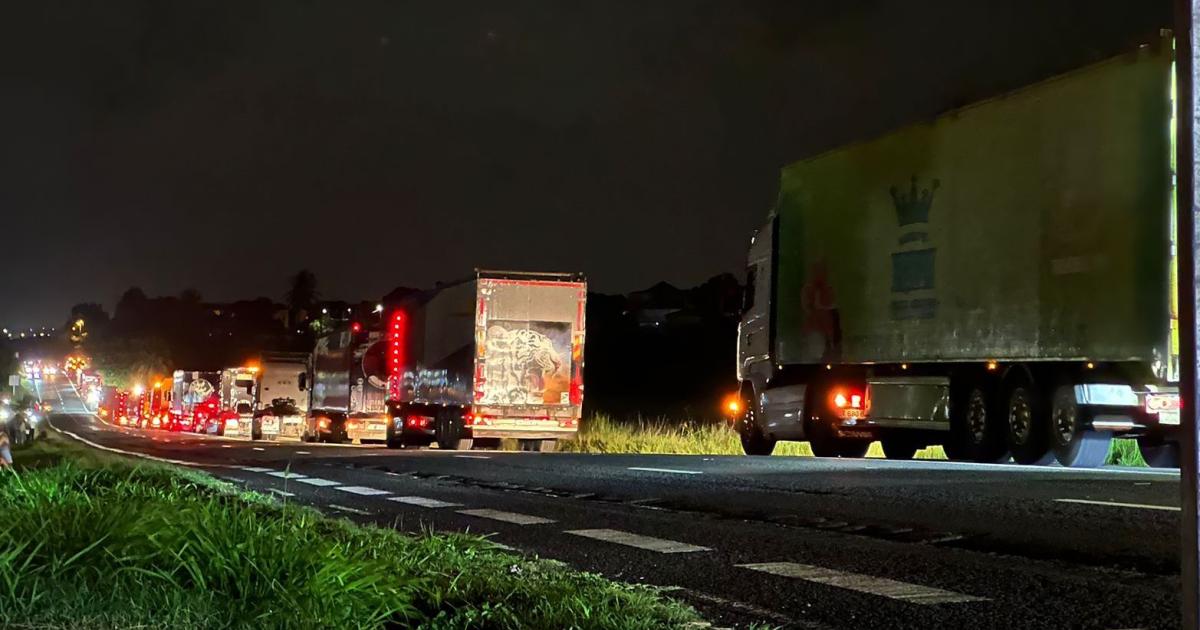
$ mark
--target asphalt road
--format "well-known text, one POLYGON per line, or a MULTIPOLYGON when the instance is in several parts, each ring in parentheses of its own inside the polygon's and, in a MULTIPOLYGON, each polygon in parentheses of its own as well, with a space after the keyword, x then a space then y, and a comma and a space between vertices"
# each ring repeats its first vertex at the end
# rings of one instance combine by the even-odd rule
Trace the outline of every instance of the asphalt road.
POLYGON ((798 628, 1179 628, 1179 472, 1108 469, 1093 471, 948 463, 772 457, 593 455, 475 451, 460 453, 375 447, 256 442, 114 427, 88 415, 68 383, 44 385, 43 398, 58 405, 51 425, 92 444, 194 465, 242 485, 356 520, 413 531, 425 528, 483 533, 522 552, 553 558, 620 580, 661 586, 700 609, 714 624, 739 627, 755 623, 798 628))

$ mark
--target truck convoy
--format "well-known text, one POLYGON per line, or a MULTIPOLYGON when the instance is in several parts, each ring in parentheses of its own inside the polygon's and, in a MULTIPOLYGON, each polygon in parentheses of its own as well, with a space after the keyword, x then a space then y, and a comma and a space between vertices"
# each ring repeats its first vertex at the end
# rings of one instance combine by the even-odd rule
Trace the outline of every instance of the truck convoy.
POLYGON ((787 166, 782 170, 778 200, 749 247, 744 313, 738 330, 737 365, 742 412, 736 423, 747 455, 769 455, 778 440, 809 440, 817 456, 863 456, 870 441, 879 439, 888 458, 910 458, 918 448, 941 444, 952 460, 1046 464, 1083 467, 1103 465, 1113 436, 1135 437, 1150 466, 1177 466, 1179 416, 1173 161, 1172 47, 1168 39, 991 100, 787 166))
POLYGON ((581 274, 478 271, 473 278, 420 293, 390 307, 386 320, 386 379, 387 441, 390 446, 430 444, 433 440, 443 449, 468 449, 477 444, 498 445, 500 438, 517 438, 525 450, 550 450, 558 439, 570 437, 577 432, 583 397, 583 355, 585 331, 586 282, 581 274))
MULTIPOLYGON (((447 450, 499 444, 502 438, 515 438, 525 450, 551 450, 558 440, 577 433, 583 399, 583 360, 587 285, 581 274, 478 271, 472 278, 413 294, 380 308, 376 324, 351 323, 317 339, 309 355, 267 354, 248 366, 214 371, 177 370, 166 388, 137 389, 143 416, 158 417, 154 410, 166 407, 164 428, 252 439, 297 438, 306 441, 339 442, 381 442, 390 447, 438 445, 447 450)), ((113 391, 100 407, 118 419, 129 393, 113 391)))

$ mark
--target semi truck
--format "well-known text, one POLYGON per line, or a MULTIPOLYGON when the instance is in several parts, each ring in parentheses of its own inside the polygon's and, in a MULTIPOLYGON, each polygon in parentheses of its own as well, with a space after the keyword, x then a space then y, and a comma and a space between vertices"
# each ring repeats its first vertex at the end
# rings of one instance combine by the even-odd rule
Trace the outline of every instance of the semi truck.
POLYGON ((302 353, 277 353, 264 353, 257 363, 258 371, 257 376, 258 386, 255 412, 263 439, 284 439, 299 440, 302 434, 308 398, 300 387, 302 376, 306 371, 308 356, 302 353))
POLYGON ((221 371, 176 370, 173 374, 170 404, 171 428, 175 430, 205 432, 211 428, 213 419, 217 416, 218 406, 217 388, 220 382, 221 371))
POLYGON ((769 455, 779 440, 808 440, 817 456, 863 457, 870 442, 878 439, 887 458, 908 458, 929 445, 941 445, 951 460, 1102 466, 1114 436, 1134 438, 1150 466, 1177 466, 1180 399, 1173 174, 1174 96, 1171 41, 1150 41, 1132 52, 864 141, 850 144, 782 168, 777 202, 750 242, 743 313, 737 336, 738 430, 747 455, 769 455))
POLYGON ((439 448, 465 450, 475 446, 498 445, 501 438, 517 438, 524 450, 550 450, 558 439, 570 438, 577 432, 583 398, 583 354, 585 335, 586 282, 582 274, 490 271, 479 271, 471 278, 412 295, 398 303, 386 306, 387 441, 389 446, 426 445, 436 441, 439 448))
POLYGON ((369 329, 356 321, 317 339, 309 360, 308 369, 300 384, 307 393, 305 423, 301 436, 302 441, 341 442, 386 441, 388 420, 385 399, 387 383, 383 364, 384 350, 382 331, 369 329))

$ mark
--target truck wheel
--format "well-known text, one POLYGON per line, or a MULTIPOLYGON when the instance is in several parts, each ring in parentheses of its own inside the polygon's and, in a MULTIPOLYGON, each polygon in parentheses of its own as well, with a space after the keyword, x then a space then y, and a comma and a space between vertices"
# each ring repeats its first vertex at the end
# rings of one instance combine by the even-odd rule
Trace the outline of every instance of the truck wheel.
POLYGON ((893 460, 911 460, 919 449, 918 445, 909 440, 901 438, 881 439, 882 449, 886 458, 893 460))
POLYGON ((388 422, 385 434, 385 444, 387 448, 392 449, 403 448, 404 444, 400 436, 396 434, 396 417, 388 417, 388 422))
POLYGON ((776 445, 776 441, 765 436, 757 423, 757 408, 752 396, 743 396, 743 403, 745 411, 742 418, 738 423, 738 431, 743 451, 747 456, 767 456, 771 455, 776 445))
POLYGON ((439 447, 444 450, 470 450, 473 445, 473 439, 464 436, 465 428, 462 421, 461 414, 443 411, 438 414, 435 437, 439 447))
POLYGON ((1065 467, 1084 468, 1095 468, 1105 465, 1112 439, 1112 432, 1090 430, 1083 426, 1076 402, 1073 386, 1065 385, 1056 389, 1052 402, 1049 426, 1052 449, 1058 462, 1065 467))
POLYGON ((810 419, 806 424, 805 433, 808 437, 813 455, 821 458, 832 457, 859 458, 865 456, 871 442, 863 440, 846 440, 838 438, 834 433, 828 422, 820 419, 810 419))
POLYGON ((1137 440, 1140 452, 1147 465, 1153 468, 1178 468, 1180 464, 1180 451, 1178 443, 1161 441, 1157 441, 1144 437, 1137 440))
POLYGON ((521 451, 536 452, 554 452, 557 448, 557 444, 556 440, 550 439, 523 439, 519 441, 519 447, 521 451))
POLYGON ((947 454, 951 459, 975 461, 981 463, 996 463, 1007 461, 1009 453, 1005 438, 1006 427, 993 397, 992 389, 980 380, 976 380, 957 390, 951 404, 951 434, 945 446, 947 454))
POLYGON ((1053 455, 1050 451, 1048 422, 1041 402, 1031 384, 1022 380, 1010 387, 1008 393, 1007 418, 1008 422, 1007 441, 1015 461, 1020 464, 1031 465, 1044 465, 1053 461, 1053 455))

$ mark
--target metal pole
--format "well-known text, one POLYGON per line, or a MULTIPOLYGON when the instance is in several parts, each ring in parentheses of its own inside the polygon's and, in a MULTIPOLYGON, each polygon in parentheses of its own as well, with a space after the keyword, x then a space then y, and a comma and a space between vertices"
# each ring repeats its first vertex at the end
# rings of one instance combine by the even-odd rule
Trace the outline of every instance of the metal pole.
POLYGON ((1176 140, 1176 203, 1178 235, 1178 300, 1180 327, 1180 387, 1182 399, 1180 444, 1181 452, 1181 532, 1181 569, 1183 628, 1200 628, 1200 515, 1198 501, 1200 451, 1197 447, 1197 341, 1199 337, 1196 295, 1197 253, 1200 249, 1200 235, 1196 230, 1199 207, 1195 193, 1197 154, 1200 149, 1200 139, 1196 135, 1196 53, 1200 48, 1197 44, 1197 20, 1200 15, 1200 0, 1177 0, 1175 22, 1176 54, 1176 140))

